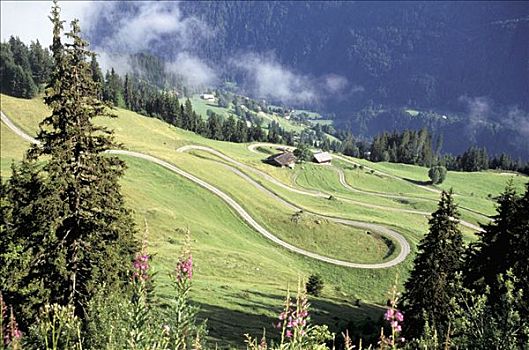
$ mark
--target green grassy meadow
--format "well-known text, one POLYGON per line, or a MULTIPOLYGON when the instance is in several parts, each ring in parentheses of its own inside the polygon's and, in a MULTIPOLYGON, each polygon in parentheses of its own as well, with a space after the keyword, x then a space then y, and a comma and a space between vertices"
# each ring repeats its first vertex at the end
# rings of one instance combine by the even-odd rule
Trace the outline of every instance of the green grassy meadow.
MULTIPOLYGON (((247 145, 209 140, 154 119, 116 108, 116 119, 98 119, 97 123, 113 129, 117 140, 127 149, 150 154, 170 162, 217 187, 234 198, 262 225, 282 239, 292 244, 324 255, 355 262, 379 262, 391 259, 399 249, 387 257, 387 247, 381 239, 362 230, 322 220, 312 213, 377 223, 393 228, 410 242, 412 253, 404 262, 392 268, 375 270, 338 267, 295 254, 271 242, 252 229, 220 198, 199 186, 161 167, 139 159, 123 156, 128 168, 121 184, 127 205, 132 210, 141 238, 146 221, 148 225, 148 248, 154 255, 153 268, 158 272, 159 292, 161 296, 169 293, 167 274, 174 268, 182 245, 185 229, 191 230, 195 269, 193 299, 201 308, 201 318, 207 318, 211 337, 222 348, 242 346, 245 333, 260 335, 265 327, 268 336, 273 338, 276 333, 271 326, 279 312, 287 289, 295 289, 299 278, 305 278, 312 273, 319 273, 326 284, 321 298, 311 298, 314 322, 327 324, 336 331, 350 322, 381 317, 387 293, 398 273, 401 284, 406 278, 418 243, 428 228, 426 216, 361 206, 355 202, 401 209, 418 209, 430 212, 435 208, 438 195, 413 185, 428 180, 426 168, 386 163, 373 163, 358 159, 353 160, 366 166, 398 177, 379 176, 340 161, 333 161, 334 166, 342 169, 350 186, 375 193, 371 195, 352 192, 340 184, 337 172, 330 168, 308 164, 297 166, 294 170, 276 168, 261 162, 268 155, 248 151, 247 145), (254 173, 239 169, 273 193, 305 210, 297 224, 292 217, 296 212, 226 168, 226 163, 208 152, 178 153, 175 149, 188 144, 209 146, 236 160, 265 172, 291 187, 325 192, 335 196, 335 200, 308 196, 287 190, 254 173), (410 196, 411 200, 405 201, 377 196, 375 192, 410 196)), ((502 191, 508 179, 512 178, 516 187, 521 190, 528 178, 520 175, 504 175, 492 172, 472 173, 448 173, 446 182, 438 188, 453 188, 460 205, 486 215, 494 214, 494 202, 490 199, 502 191)), ((27 100, 1 95, 1 110, 21 128, 32 135, 36 133, 39 121, 49 113, 39 98, 27 100)), ((1 172, 3 180, 10 175, 10 162, 21 160, 28 145, 1 123, 1 172)), ((470 211, 462 211, 463 219, 477 223, 483 217, 470 211)), ((467 228, 463 230, 467 242, 473 240, 473 232, 467 228)))

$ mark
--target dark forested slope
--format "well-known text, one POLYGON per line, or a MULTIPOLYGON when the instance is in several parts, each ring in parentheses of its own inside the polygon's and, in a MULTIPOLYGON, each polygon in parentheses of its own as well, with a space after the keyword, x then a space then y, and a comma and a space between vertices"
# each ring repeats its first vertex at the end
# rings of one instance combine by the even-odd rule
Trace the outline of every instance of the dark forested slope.
MULTIPOLYGON (((236 80, 249 96, 274 99, 267 90, 253 88, 250 73, 255 73, 254 66, 272 61, 293 74, 291 90, 302 97, 300 104, 319 108, 323 112, 336 113, 338 127, 353 129, 355 133, 371 136, 384 129, 426 126, 445 135, 445 150, 456 152, 473 143, 491 147, 492 152, 505 151, 528 158, 529 145, 523 141, 529 137, 529 2, 248 2, 211 2, 184 2, 169 5, 179 7, 177 14, 181 23, 190 18, 196 19, 185 40, 180 36, 163 35, 148 44, 148 50, 170 61, 183 52, 208 63, 217 73, 219 80, 236 80), (423 111, 417 119, 401 113, 405 107, 423 111), (325 84, 330 81, 334 84, 331 88, 325 84), (458 137, 450 138, 454 131, 458 137)), ((104 43, 116 25, 109 15, 99 17, 89 34, 95 46, 104 43)), ((114 11, 121 16, 133 16, 142 10, 137 3, 121 3, 108 11, 114 11)), ((258 74, 271 73, 262 69, 258 74)))

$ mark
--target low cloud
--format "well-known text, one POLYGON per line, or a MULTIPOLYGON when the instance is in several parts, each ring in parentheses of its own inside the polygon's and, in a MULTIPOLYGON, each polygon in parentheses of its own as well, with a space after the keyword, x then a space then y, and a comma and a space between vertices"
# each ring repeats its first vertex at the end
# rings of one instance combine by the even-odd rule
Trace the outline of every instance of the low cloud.
POLYGON ((467 111, 467 118, 465 121, 465 130, 468 137, 474 138, 478 129, 486 125, 490 121, 492 112, 492 101, 488 98, 483 96, 477 97, 470 97, 466 95, 459 97, 459 101, 464 104, 467 111))
POLYGON ((136 2, 123 4, 119 2, 98 3, 97 11, 93 11, 89 20, 91 32, 95 30, 94 26, 103 21, 113 24, 114 32, 106 37, 98 44, 98 48, 107 51, 133 53, 151 49, 155 47, 165 47, 168 43, 176 49, 185 49, 202 36, 207 36, 211 32, 205 23, 194 17, 183 17, 177 3, 171 2, 136 2), (128 11, 124 11, 123 6, 129 6, 128 11))
POLYGON ((351 94, 364 92, 365 90, 365 88, 363 86, 359 85, 354 85, 350 90, 350 92, 351 94))
POLYGON ((341 93, 347 87, 349 83, 347 79, 344 77, 339 75, 333 74, 331 74, 324 77, 324 83, 327 90, 331 93, 341 93))
POLYGON ((284 67, 272 57, 267 57, 254 54, 246 54, 236 60, 232 60, 233 65, 246 73, 247 82, 254 94, 260 97, 283 101, 284 102, 306 103, 315 102, 317 95, 313 85, 308 77, 296 74, 284 67))
POLYGON ((214 69, 201 59, 197 57, 184 52, 178 55, 174 61, 166 64, 166 69, 168 72, 176 74, 182 77, 186 85, 192 87, 210 86, 218 82, 218 76, 214 69))
POLYGON ((104 72, 113 68, 119 75, 123 76, 127 73, 132 72, 132 68, 129 56, 121 54, 115 53, 111 53, 102 51, 100 52, 96 52, 98 61, 102 70, 104 72))
POLYGON ((506 116, 501 120, 503 124, 507 126, 513 130, 517 131, 520 136, 527 142, 529 139, 529 113, 517 107, 511 107, 508 111, 506 116))

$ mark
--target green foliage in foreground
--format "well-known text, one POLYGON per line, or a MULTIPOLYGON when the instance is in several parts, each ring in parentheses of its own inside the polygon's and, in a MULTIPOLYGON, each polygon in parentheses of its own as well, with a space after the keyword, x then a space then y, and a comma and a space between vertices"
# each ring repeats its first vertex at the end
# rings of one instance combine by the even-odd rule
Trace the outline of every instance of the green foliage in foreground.
POLYGON ((529 259, 527 247, 529 227, 529 184, 527 184, 525 195, 518 196, 510 184, 498 200, 498 213, 494 222, 484 227, 484 231, 480 233, 478 242, 472 245, 462 254, 461 236, 457 232, 456 223, 457 217, 450 199, 444 193, 437 212, 432 215, 430 232, 421 243, 419 253, 414 261, 415 267, 406 285, 405 299, 406 333, 417 347, 436 348, 440 343, 458 348, 495 349, 525 349, 529 341, 529 323, 527 299, 527 287, 529 280, 526 263, 529 259))
POLYGON ((87 43, 81 39, 78 23, 74 21, 68 36, 72 42, 65 47, 61 42, 62 23, 59 17, 59 9, 55 3, 52 13, 54 35, 52 48, 55 64, 45 101, 53 113, 42 122, 37 138, 41 144, 32 147, 27 153, 27 158, 19 167, 13 166, 13 174, 2 194, 2 238, 0 244, 0 281, 6 302, 14 307, 24 331, 36 317, 40 308, 47 303, 71 306, 79 317, 84 314, 91 298, 103 284, 119 292, 124 281, 130 259, 135 248, 134 225, 131 214, 125 208, 118 181, 124 172, 124 163, 117 158, 103 156, 104 151, 117 146, 107 129, 93 125, 92 120, 97 116, 108 116, 106 107, 97 98, 97 86, 92 80, 87 61, 87 43), (42 166, 38 163, 45 158, 47 162, 42 166))

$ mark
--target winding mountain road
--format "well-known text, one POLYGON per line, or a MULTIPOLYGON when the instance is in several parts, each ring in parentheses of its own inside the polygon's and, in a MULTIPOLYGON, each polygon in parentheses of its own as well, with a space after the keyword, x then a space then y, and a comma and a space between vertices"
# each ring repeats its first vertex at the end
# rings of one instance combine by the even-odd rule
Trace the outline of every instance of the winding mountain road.
MULTIPOLYGON (((436 201, 428 198, 411 197, 400 195, 393 195, 384 193, 360 190, 349 185, 346 180, 345 175, 342 169, 335 167, 331 168, 338 173, 340 184, 347 189, 353 192, 374 196, 389 198, 411 200, 423 200, 436 201)), ((341 200, 355 204, 376 209, 414 214, 430 217, 431 213, 417 210, 388 207, 361 202, 337 196, 335 196, 341 200)), ((255 143, 248 146, 249 150, 255 153, 262 153, 256 150, 256 148, 261 147, 281 147, 292 150, 296 148, 284 145, 265 143, 255 143)), ((319 192, 315 194, 309 194, 310 192, 293 188, 282 183, 282 187, 303 194, 316 196, 329 197, 330 194, 319 192)), ((461 225, 476 231, 482 231, 482 228, 476 225, 463 220, 459 220, 461 225)), ((401 178, 375 170, 374 169, 375 174, 377 173, 381 175, 400 180, 405 181, 401 178)), ((334 154, 332 156, 358 166, 359 164, 341 156, 334 154)), ((489 220, 486 216, 471 209, 460 207, 460 208, 481 216, 485 220, 489 220)), ((423 186, 414 184, 414 186, 428 190, 434 191, 436 193, 441 193, 440 191, 423 186)), ((365 169, 372 170, 371 168, 365 167, 365 169)))
MULTIPOLYGON (((156 157, 146 154, 138 152, 123 150, 110 150, 105 153, 120 155, 125 155, 145 160, 161 166, 195 183, 216 195, 224 201, 245 221, 254 229, 268 239, 284 248, 301 255, 325 262, 331 264, 351 268, 376 269, 386 268, 394 266, 402 262, 410 252, 410 248, 409 244, 403 236, 392 230, 377 224, 361 222, 319 215, 320 216, 338 223, 375 231, 392 238, 400 245, 400 252, 394 259, 385 262, 372 264, 364 263, 355 263, 336 259, 314 253, 292 245, 280 239, 258 223, 244 208, 231 197, 216 187, 206 182, 168 162, 156 157)), ((30 143, 40 144, 40 142, 26 133, 15 125, 3 112, 0 112, 2 122, 11 129, 14 133, 30 143)), ((262 186, 240 171, 232 167, 228 167, 233 171, 237 173, 255 186, 285 203, 292 208, 299 208, 283 200, 262 186)), ((186 146, 179 149, 180 153, 193 149, 211 150, 223 156, 222 158, 232 161, 244 168, 254 169, 223 155, 221 153, 203 146, 186 146)), ((276 181, 272 176, 262 173, 273 180, 276 181)))
MULTIPOLYGON (((249 144, 248 148, 251 152, 258 153, 260 152, 255 149, 261 147, 281 147, 292 150, 296 148, 295 147, 280 145, 281 144, 259 143, 249 144)), ((374 174, 377 174, 398 180, 405 181, 405 180, 397 176, 390 174, 364 166, 364 168, 368 170, 372 170, 374 174)), ((357 166, 361 166, 361 164, 354 161, 343 156, 333 153, 333 157, 334 157, 343 161, 357 166)), ((440 194, 442 192, 422 185, 414 184, 413 185, 424 190, 440 194)), ((366 192, 362 191, 363 193, 370 194, 370 192, 366 192)))

